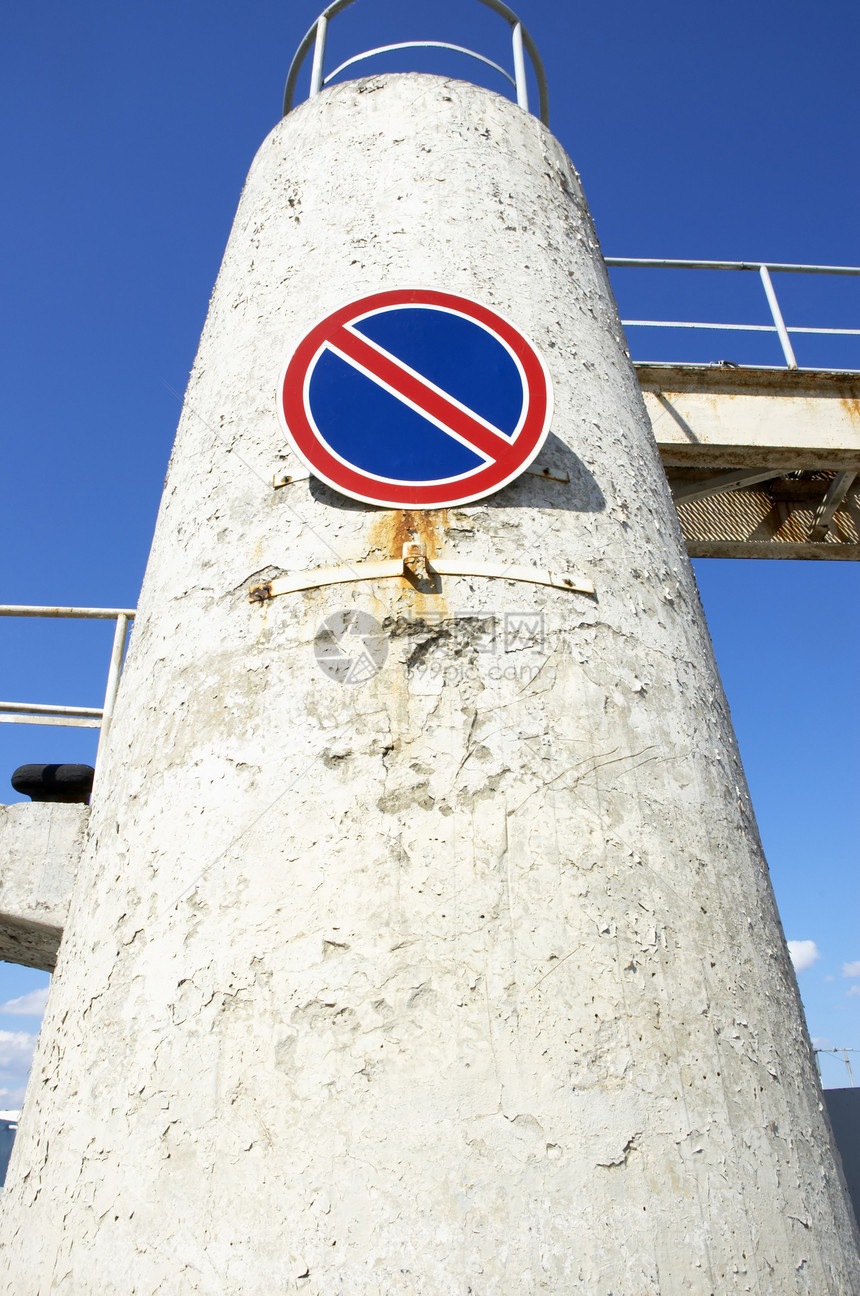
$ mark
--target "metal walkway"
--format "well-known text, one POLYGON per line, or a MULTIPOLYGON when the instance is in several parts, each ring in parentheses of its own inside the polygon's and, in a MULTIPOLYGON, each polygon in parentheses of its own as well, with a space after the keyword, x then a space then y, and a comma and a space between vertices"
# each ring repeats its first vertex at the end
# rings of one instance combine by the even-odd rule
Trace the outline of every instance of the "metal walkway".
POLYGON ((609 268, 685 271, 724 271, 756 274, 761 283, 771 323, 710 322, 693 320, 623 319, 632 343, 640 328, 675 330, 666 337, 681 338, 684 330, 776 335, 785 365, 766 367, 717 360, 709 364, 636 361, 636 368, 691 557, 860 559, 860 369, 799 367, 792 338, 813 335, 822 340, 857 338, 860 363, 860 328, 820 327, 786 323, 773 282, 775 276, 798 275, 858 278, 860 268, 749 262, 711 262, 605 258, 609 268))

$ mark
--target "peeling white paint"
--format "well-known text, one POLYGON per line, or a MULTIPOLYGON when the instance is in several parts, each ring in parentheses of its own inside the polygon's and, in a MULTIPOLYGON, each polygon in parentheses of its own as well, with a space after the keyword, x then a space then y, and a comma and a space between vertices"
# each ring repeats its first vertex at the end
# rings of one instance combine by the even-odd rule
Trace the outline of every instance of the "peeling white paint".
POLYGON ((559 146, 531 115, 477 87, 418 75, 341 84, 295 110, 263 143, 243 194, 187 394, 101 783, 2 1208, 3 1292, 119 1296, 307 1293, 316 1296, 465 1296, 846 1293, 860 1289, 860 1270, 849 1209, 834 1163, 803 1018, 694 582, 577 177, 559 146), (543 461, 570 474, 569 485, 526 477, 479 506, 409 518, 346 503, 307 479, 273 492, 272 473, 291 471, 276 413, 275 386, 286 356, 314 323, 348 298, 412 283, 470 295, 507 315, 537 342, 551 366, 557 412, 543 461), (411 525, 442 553, 581 571, 595 581, 598 599, 502 581, 446 577, 441 599, 401 581, 310 591, 251 606, 246 586, 276 572, 391 556, 411 525), (390 636, 386 668, 361 687, 342 686, 318 669, 312 643, 321 620, 346 605, 371 611, 390 636), (488 662, 522 665, 526 650, 479 652, 482 620, 506 612, 544 614, 545 639, 533 680, 490 675, 488 662))

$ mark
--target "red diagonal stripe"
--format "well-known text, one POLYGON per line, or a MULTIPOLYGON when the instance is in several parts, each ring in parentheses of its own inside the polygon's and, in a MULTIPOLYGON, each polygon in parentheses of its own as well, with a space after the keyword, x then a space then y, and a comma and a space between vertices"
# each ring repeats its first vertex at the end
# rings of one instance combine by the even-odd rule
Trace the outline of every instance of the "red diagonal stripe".
POLYGON ((335 347, 383 382, 399 395, 404 397, 465 440, 471 446, 495 461, 503 448, 510 448, 511 442, 499 434, 493 432, 432 388, 425 381, 409 372, 394 360, 384 355, 357 334, 341 326, 332 332, 329 340, 335 347))

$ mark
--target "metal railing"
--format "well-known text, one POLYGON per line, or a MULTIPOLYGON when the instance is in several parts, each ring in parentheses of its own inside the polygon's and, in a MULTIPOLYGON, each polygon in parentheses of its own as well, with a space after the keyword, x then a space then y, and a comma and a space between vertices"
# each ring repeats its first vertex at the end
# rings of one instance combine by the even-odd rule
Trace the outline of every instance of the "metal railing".
POLYGON ((104 703, 101 708, 57 706, 47 704, 0 702, 0 723, 38 724, 71 727, 100 728, 100 734, 96 759, 96 770, 108 736, 116 700, 129 626, 135 616, 135 610, 94 608, 29 606, 25 605, 0 605, 0 617, 96 620, 112 620, 116 622, 109 665, 104 703))
POLYGON ((850 1060, 848 1055, 860 1052, 860 1050, 849 1048, 814 1048, 813 1050, 820 1080, 822 1077, 821 1068, 819 1060, 819 1055, 824 1054, 830 1054, 842 1056, 847 1072, 849 1083, 849 1087, 855 1087, 853 1072, 850 1060))
POLYGON ((514 75, 483 55, 461 46, 439 41, 410 41, 387 45, 352 56, 327 75, 324 71, 328 23, 356 0, 335 0, 320 15, 304 37, 292 61, 285 86, 283 112, 285 116, 293 109, 298 76, 308 53, 313 46, 313 56, 309 97, 315 96, 338 75, 349 67, 382 53, 409 48, 441 48, 469 56, 500 72, 514 87, 518 106, 529 112, 529 101, 525 61, 525 52, 529 55, 538 85, 541 121, 548 126, 549 122, 548 88, 542 61, 532 38, 516 14, 501 0, 478 0, 507 20, 511 28, 514 75))
POLYGON ((860 329, 847 329, 792 326, 786 325, 771 278, 771 273, 809 274, 843 276, 860 276, 860 267, 801 265, 778 263, 641 259, 606 257, 605 262, 608 267, 748 271, 759 273, 773 322, 772 324, 740 324, 705 322, 627 319, 621 320, 625 328, 636 327, 681 328, 773 333, 777 334, 788 369, 797 369, 798 365, 790 338, 791 334, 810 334, 844 336, 860 336, 860 329))

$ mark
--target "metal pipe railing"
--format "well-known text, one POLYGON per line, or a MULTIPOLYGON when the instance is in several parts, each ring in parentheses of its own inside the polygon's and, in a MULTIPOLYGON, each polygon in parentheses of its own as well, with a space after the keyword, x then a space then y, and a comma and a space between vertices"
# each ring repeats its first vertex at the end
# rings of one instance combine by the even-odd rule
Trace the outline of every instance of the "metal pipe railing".
POLYGON ((318 18, 315 30, 315 39, 310 88, 310 97, 314 96, 320 92, 323 85, 324 63, 327 39, 328 20, 325 13, 318 18))
POLYGON ((54 606, 0 605, 0 616, 56 619, 92 619, 115 620, 122 615, 131 620, 135 615, 135 609, 93 608, 54 606))
MULTIPOLYGON (((503 67, 486 57, 464 47, 446 42, 436 41, 406 41, 379 47, 367 52, 350 57, 325 76, 321 83, 321 88, 330 83, 343 71, 355 64, 374 55, 409 48, 439 48, 449 50, 463 54, 482 62, 501 74, 516 90, 517 82, 503 67)), ((317 92, 312 89, 312 94, 317 92)))
POLYGON ((860 329, 851 329, 793 326, 786 325, 771 277, 771 273, 820 274, 840 276, 860 276, 860 267, 805 265, 785 263, 706 261, 607 257, 604 262, 608 267, 619 268, 682 269, 738 271, 754 271, 758 273, 763 287, 773 323, 768 325, 720 323, 712 322, 622 319, 624 327, 682 328, 747 332, 768 332, 777 334, 788 370, 796 370, 798 365, 790 338, 791 334, 813 334, 839 336, 860 336, 860 329))
POLYGON ((98 772, 99 760, 104 750, 112 721, 115 703, 117 696, 129 625, 134 616, 133 612, 120 612, 116 621, 101 721, 100 732, 95 768, 98 772))
POLYGON ((860 267, 855 267, 786 263, 714 261, 638 258, 625 258, 605 257, 605 263, 609 267, 688 269, 750 271, 760 272, 763 266, 770 272, 789 273, 809 273, 860 276, 860 267))
POLYGON ((788 368, 794 369, 798 367, 775 291, 773 285, 768 267, 763 264, 760 268, 760 276, 771 312, 775 328, 781 344, 788 368))
POLYGON ((523 43, 523 26, 518 20, 514 25, 512 34, 513 54, 515 73, 515 83, 518 106, 527 112, 529 109, 528 94, 523 43))
POLYGON ((518 106, 529 112, 529 102, 525 58, 527 51, 537 80, 540 104, 540 120, 549 126, 549 100, 545 71, 535 43, 515 12, 501 0, 477 0, 504 18, 511 28, 514 77, 482 55, 462 47, 435 41, 412 41, 381 47, 352 57, 326 77, 324 67, 329 22, 356 0, 334 0, 319 16, 303 38, 291 63, 284 91, 283 116, 293 109, 298 78, 307 55, 313 46, 313 57, 309 97, 313 97, 340 72, 349 66, 380 53, 403 48, 446 48, 475 58, 499 70, 515 87, 518 106))
POLYGON ((134 620, 136 610, 124 609, 61 607, 21 605, 0 605, 0 617, 95 620, 114 620, 116 624, 113 640, 104 701, 102 708, 59 706, 46 704, 11 702, 0 702, 0 723, 14 723, 99 728, 100 734, 96 762, 96 774, 109 732, 115 705, 130 623, 134 620))

